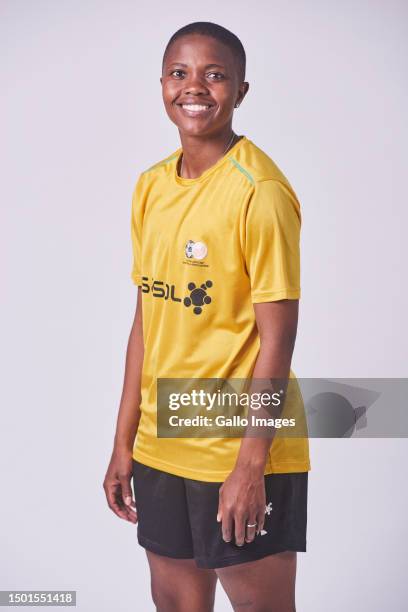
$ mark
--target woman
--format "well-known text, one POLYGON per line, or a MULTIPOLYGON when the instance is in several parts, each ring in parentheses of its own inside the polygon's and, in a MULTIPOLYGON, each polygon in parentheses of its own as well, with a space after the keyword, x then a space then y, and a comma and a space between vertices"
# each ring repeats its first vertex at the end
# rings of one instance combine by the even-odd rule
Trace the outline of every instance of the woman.
MULTIPOLYGON (((189 437, 161 436, 157 394, 160 384, 175 379, 294 379, 290 366, 296 336, 300 290, 300 205, 290 184, 271 158, 246 137, 232 131, 233 112, 243 101, 250 85, 245 80, 245 52, 239 39, 225 28, 207 21, 184 26, 171 37, 163 57, 161 84, 166 113, 178 129, 182 146, 138 177, 132 203, 131 232, 134 260, 131 278, 138 287, 137 307, 127 350, 125 376, 112 456, 104 482, 109 507, 122 519, 138 524, 138 543, 146 549, 151 575, 152 596, 158 611, 212 611, 218 577, 234 609, 294 611, 295 605, 296 551, 306 551, 307 482, 310 465, 307 438, 275 438, 271 436, 213 437, 195 432, 189 437)), ((267 100, 260 110, 269 119, 267 100)))

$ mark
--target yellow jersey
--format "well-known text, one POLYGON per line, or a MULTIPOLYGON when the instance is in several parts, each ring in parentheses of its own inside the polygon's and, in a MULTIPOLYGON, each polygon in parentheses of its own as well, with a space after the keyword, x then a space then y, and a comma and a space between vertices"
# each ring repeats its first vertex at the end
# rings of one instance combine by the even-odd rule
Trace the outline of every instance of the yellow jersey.
MULTIPOLYGON (((223 482, 234 467, 242 438, 165 438, 157 436, 157 378, 250 378, 261 346, 252 303, 300 298, 300 237, 301 215, 299 202, 289 182, 271 158, 244 135, 212 166, 196 178, 180 178, 177 169, 182 147, 139 175, 133 194, 131 212, 131 239, 133 252, 132 281, 142 287, 142 303, 144 355, 141 383, 141 417, 133 448, 134 459, 148 466, 176 475, 208 482, 223 482)), ((302 472, 310 470, 308 437, 300 438, 274 438, 265 468, 265 474, 274 473, 302 472)), ((296 378, 291 369, 290 378, 296 378)))

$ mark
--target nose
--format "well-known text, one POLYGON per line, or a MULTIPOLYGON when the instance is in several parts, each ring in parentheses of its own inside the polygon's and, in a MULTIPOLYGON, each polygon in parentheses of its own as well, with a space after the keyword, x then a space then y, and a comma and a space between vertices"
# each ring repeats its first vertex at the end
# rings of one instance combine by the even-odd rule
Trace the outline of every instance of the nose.
POLYGON ((208 94, 208 87, 203 79, 200 75, 195 73, 191 73, 184 81, 184 94, 190 94, 197 95, 201 93, 208 94))

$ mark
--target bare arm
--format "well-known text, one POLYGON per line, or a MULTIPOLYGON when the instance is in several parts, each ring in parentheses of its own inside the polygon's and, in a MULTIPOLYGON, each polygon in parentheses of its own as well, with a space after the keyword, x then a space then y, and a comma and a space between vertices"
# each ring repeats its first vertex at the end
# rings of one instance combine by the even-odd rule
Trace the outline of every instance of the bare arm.
MULTIPOLYGON (((299 300, 282 300, 278 301, 253 304, 260 338, 260 349, 252 376, 254 378, 268 378, 287 379, 289 375, 292 357, 297 333, 298 311, 299 300)), ((235 467, 251 470, 251 472, 263 474, 273 437, 268 438, 243 437, 235 467)))
POLYGON ((137 519, 130 481, 132 477, 132 450, 140 419, 141 387, 141 380, 144 352, 142 312, 142 294, 141 287, 138 287, 136 309, 127 347, 123 388, 119 408, 114 439, 114 445, 110 462, 105 477, 103 485, 109 507, 121 518, 135 523, 137 519))
MULTIPOLYGON (((223 540, 230 541, 234 535, 237 545, 243 545, 244 541, 250 542, 254 539, 256 530, 246 528, 246 523, 257 524, 257 530, 262 530, 264 519, 265 499, 264 472, 269 450, 273 439, 273 434, 269 437, 243 437, 235 467, 220 489, 220 499, 217 520, 222 521, 223 540), (235 524, 235 535, 233 531, 233 524, 235 524)), ((289 376, 292 356, 296 338, 298 317, 298 300, 284 300, 253 304, 260 338, 260 349, 251 378, 277 378, 286 380, 289 376)))
POLYGON ((144 353, 142 316, 142 306, 141 287, 138 287, 137 296, 137 302, 135 314, 128 342, 126 357, 124 380, 117 421, 114 442, 115 448, 122 448, 131 452, 140 419, 141 387, 141 378, 144 353))

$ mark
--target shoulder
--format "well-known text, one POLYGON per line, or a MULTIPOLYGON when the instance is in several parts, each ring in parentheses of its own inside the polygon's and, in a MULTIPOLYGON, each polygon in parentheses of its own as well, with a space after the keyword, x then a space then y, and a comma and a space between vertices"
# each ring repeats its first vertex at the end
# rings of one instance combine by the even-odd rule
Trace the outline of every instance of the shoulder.
POLYGON ((133 198, 139 200, 150 191, 152 185, 156 183, 158 179, 169 175, 169 173, 174 171, 174 166, 177 162, 178 157, 181 151, 180 147, 170 154, 164 158, 163 158, 138 174, 133 190, 133 198))
POLYGON ((262 182, 270 180, 276 180, 289 186, 289 181, 275 162, 269 155, 248 138, 246 138, 242 145, 230 159, 236 165, 237 169, 243 171, 254 186, 262 182))
POLYGON ((168 169, 174 167, 180 154, 182 149, 181 147, 169 154, 169 155, 150 166, 148 168, 141 172, 140 177, 148 178, 152 178, 158 174, 167 173, 168 169))
POLYGON ((248 204, 253 206, 280 209, 283 211, 289 209, 295 210, 299 219, 301 215, 300 210, 300 204, 293 188, 288 179, 272 158, 264 151, 247 138, 242 147, 239 148, 231 160, 235 166, 237 171, 243 173, 251 184, 251 197, 248 204))

